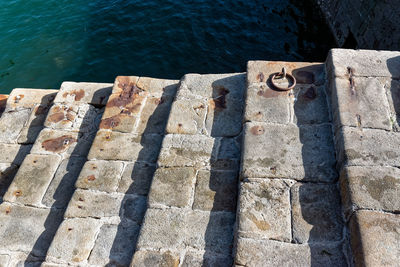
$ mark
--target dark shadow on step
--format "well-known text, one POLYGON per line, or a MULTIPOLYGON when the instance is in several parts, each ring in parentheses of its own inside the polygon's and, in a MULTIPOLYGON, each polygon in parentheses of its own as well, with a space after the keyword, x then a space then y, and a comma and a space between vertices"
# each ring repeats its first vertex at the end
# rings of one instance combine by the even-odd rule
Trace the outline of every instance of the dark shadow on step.
MULTIPOLYGON (((44 223, 45 231, 38 237, 24 265, 27 267, 32 266, 32 262, 37 263, 44 261, 48 250, 56 233, 56 232, 63 220, 64 213, 75 190, 75 183, 86 160, 91 145, 97 132, 101 117, 104 110, 104 106, 95 106, 91 105, 92 111, 87 112, 83 118, 79 131, 77 144, 69 157, 63 160, 60 164, 43 198, 42 203, 50 208, 50 212, 47 217, 44 223)), ((104 96, 107 91, 111 92, 110 88, 99 89, 94 95, 92 100, 100 98, 97 96, 104 96)))
POLYGON ((210 161, 211 168, 209 173, 204 172, 205 175, 198 174, 195 191, 195 202, 194 209, 199 209, 211 212, 204 237, 205 241, 205 249, 202 262, 202 266, 232 266, 233 262, 233 257, 232 252, 234 241, 234 227, 236 219, 236 209, 238 193, 238 181, 240 164, 242 129, 242 121, 244 105, 246 82, 246 74, 238 74, 214 81, 212 85, 213 90, 212 97, 208 104, 208 109, 207 120, 212 116, 212 123, 210 135, 215 138, 210 161), (205 179, 208 182, 206 190, 212 192, 203 199, 201 195, 202 185, 205 179), (210 198, 213 203, 206 203, 210 198), (196 198, 199 198, 198 203, 196 198))
POLYGON ((392 99, 389 99, 389 101, 392 101, 395 114, 396 118, 396 122, 392 122, 394 123, 393 127, 396 131, 400 131, 400 56, 392 58, 391 58, 387 60, 387 66, 390 72, 392 77, 390 90, 391 96, 392 99))
POLYGON ((147 198, 152 181, 156 168, 156 163, 161 149, 161 145, 165 134, 166 125, 168 120, 172 104, 176 94, 178 83, 164 87, 162 98, 148 97, 146 104, 150 101, 154 101, 158 105, 149 117, 141 138, 140 143, 142 147, 135 162, 128 164, 124 171, 124 175, 128 175, 131 177, 124 183, 130 184, 121 203, 119 214, 121 221, 118 225, 114 240, 112 241, 112 245, 109 256, 109 261, 105 266, 129 266, 135 250, 140 229, 147 207, 147 198))
MULTIPOLYGON (((26 136, 25 140, 17 140, 22 142, 20 147, 10 167, 3 172, 0 177, 0 205, 5 193, 6 193, 16 174, 25 157, 30 153, 31 148, 37 137, 39 133, 43 127, 44 121, 51 106, 56 95, 56 93, 45 95, 41 100, 41 103, 33 108, 32 109, 27 122, 28 122, 32 116, 35 116, 33 120, 30 123, 28 128, 21 129, 20 138, 22 134, 26 136)), ((6 115, 9 112, 19 112, 15 110, 9 110, 2 115, 6 115)), ((1 117, 0 122, 1 124, 1 117)))

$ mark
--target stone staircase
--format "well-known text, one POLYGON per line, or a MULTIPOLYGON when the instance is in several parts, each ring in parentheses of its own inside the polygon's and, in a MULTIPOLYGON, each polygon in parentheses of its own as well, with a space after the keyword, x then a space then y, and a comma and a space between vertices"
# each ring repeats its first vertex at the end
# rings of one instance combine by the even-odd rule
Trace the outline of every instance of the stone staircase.
POLYGON ((64 82, 59 90, 14 89, 8 97, 0 122, 0 209, 0 266, 284 266, 361 266, 396 265, 400 254, 400 136, 399 132, 400 102, 400 52, 357 51, 336 49, 331 52, 326 63, 305 63, 250 61, 246 73, 226 74, 187 74, 179 81, 130 76, 118 76, 113 84, 64 82), (281 92, 272 89, 268 79, 272 73, 279 72, 284 67, 297 78, 297 85, 292 91, 281 92))

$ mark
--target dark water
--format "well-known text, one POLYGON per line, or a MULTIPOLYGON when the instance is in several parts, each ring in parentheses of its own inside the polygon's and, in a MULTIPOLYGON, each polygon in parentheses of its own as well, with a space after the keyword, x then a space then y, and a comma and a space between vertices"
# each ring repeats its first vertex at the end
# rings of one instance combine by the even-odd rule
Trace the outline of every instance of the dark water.
POLYGON ((58 88, 63 80, 82 81, 113 82, 116 75, 136 75, 179 79, 184 73, 219 73, 245 71, 246 61, 253 59, 300 61, 324 61, 329 48, 334 46, 334 41, 322 19, 318 15, 318 9, 309 4, 312 0, 299 1, 283 0, 237 0, 233 1, 207 0, 180 1, 174 0, 98 0, 84 1, 62 0, 2 0, 0 11, 0 93, 6 93, 17 87, 46 88, 58 88))

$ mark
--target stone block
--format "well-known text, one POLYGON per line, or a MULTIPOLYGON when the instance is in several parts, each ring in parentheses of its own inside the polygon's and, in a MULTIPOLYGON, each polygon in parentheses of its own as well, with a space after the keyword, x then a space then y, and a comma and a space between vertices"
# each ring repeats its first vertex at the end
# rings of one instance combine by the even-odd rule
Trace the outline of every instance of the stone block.
POLYGON ((146 267, 148 266, 171 267, 178 267, 180 262, 180 258, 178 253, 176 253, 166 250, 168 251, 162 251, 142 250, 138 250, 140 251, 136 251, 133 258, 130 266, 146 267))
POLYGON ((160 97, 151 97, 147 98, 146 102, 140 114, 139 124, 135 130, 135 133, 140 134, 153 134, 151 133, 160 134, 164 134, 170 111, 173 100, 173 96, 164 96, 160 97))
POLYGON ((400 78, 400 59, 399 61, 400 52, 392 51, 355 50, 344 49, 332 49, 329 54, 326 63, 328 72, 337 77, 348 77, 349 73, 349 68, 351 68, 354 76, 365 77, 387 77, 400 78))
POLYGON ((115 192, 118 186, 121 176, 123 169, 123 163, 121 162, 109 161, 97 160, 95 161, 90 161, 86 162, 82 170, 76 183, 77 188, 89 189, 107 192, 115 192))
POLYGON ((340 178, 342 197, 342 201, 346 214, 349 215, 356 209, 381 210, 396 212, 400 212, 400 171, 398 168, 388 167, 352 166, 350 167, 346 167, 342 170, 340 178))
POLYGON ((353 216, 350 222, 351 240, 352 251, 357 266, 393 266, 398 265, 398 260, 400 257, 400 215, 398 214, 385 213, 374 211, 366 211, 361 210, 356 212, 353 216))
POLYGON ((135 224, 121 225, 114 225, 104 224, 101 228, 92 251, 89 258, 89 264, 94 265, 99 265, 104 266, 108 265, 123 266, 129 266, 132 258, 133 254, 139 231, 139 226, 135 224))
POLYGON ((292 124, 287 125, 283 125, 259 123, 246 123, 244 133, 245 137, 243 149, 243 157, 242 176, 255 178, 274 177, 279 177, 310 181, 331 182, 335 180, 337 176, 335 169, 336 163, 331 128, 331 124, 315 125, 306 125, 298 127, 292 124))
POLYGON ((0 153, 0 162, 3 163, 12 163, 16 165, 21 165, 21 164, 25 157, 29 152, 32 146, 30 145, 9 144, 0 143, 0 151, 3 153, 0 153))
POLYGON ((270 240, 256 240, 239 238, 237 246, 237 250, 235 258, 235 264, 238 266, 318 266, 348 266, 347 261, 345 256, 342 251, 341 245, 336 243, 308 244, 294 244, 270 240))
POLYGON ((281 72, 282 68, 286 67, 287 72, 293 75, 297 79, 297 84, 309 84, 320 85, 324 84, 325 80, 325 71, 324 64, 320 63, 296 62, 267 61, 249 61, 247 65, 247 79, 248 85, 264 83, 268 82, 271 76, 275 73, 281 72))
MULTIPOLYGON (((140 77, 138 80, 136 85, 141 89, 148 92, 152 96, 159 97, 162 95, 164 95, 175 96, 179 81, 177 80, 158 79, 154 78, 146 77, 140 77)), ((123 78, 120 75, 119 78, 123 78)), ((130 79, 134 79, 134 77, 130 79)))
POLYGON ((106 130, 99 130, 94 141, 89 153, 88 158, 91 160, 95 159, 112 160, 139 161, 154 163, 157 159, 160 149, 162 138, 160 135, 147 135, 139 136, 132 134, 108 131, 106 130))
POLYGON ((336 139, 338 150, 338 162, 343 165, 354 166, 400 166, 400 150, 394 148, 400 147, 400 134, 395 132, 388 132, 383 130, 373 129, 364 129, 349 127, 342 127, 336 139))
POLYGON ((284 124, 289 123, 291 114, 290 107, 290 100, 291 98, 289 92, 282 92, 271 89, 267 84, 263 84, 259 85, 252 85, 248 87, 247 91, 246 106, 244 116, 244 121, 252 121, 272 123, 279 123, 284 124))
POLYGON ((112 91, 112 84, 108 83, 98 83, 76 82, 63 82, 61 86, 60 90, 56 97, 54 101, 56 103, 86 103, 99 106, 104 106, 107 102, 107 100, 112 91))
POLYGON ((202 135, 166 135, 163 140, 162 148, 158 160, 158 164, 163 167, 173 167, 196 166, 200 166, 198 167, 209 165, 212 156, 215 158, 216 151, 215 146, 216 139, 202 135))
POLYGON ((32 148, 31 153, 44 154, 53 154, 68 155, 72 154, 77 146, 78 140, 81 135, 77 132, 64 131, 60 130, 55 130, 47 128, 41 131, 35 143, 32 148))
POLYGON ((339 191, 336 185, 305 183, 306 184, 296 183, 291 189, 292 219, 292 232, 294 242, 299 243, 327 242, 338 241, 342 240, 344 224, 341 212, 341 207, 339 191))
POLYGON ((209 253, 207 250, 206 252, 189 250, 190 251, 187 251, 185 255, 181 266, 184 267, 191 267, 212 266, 232 266, 233 262, 232 256, 230 255, 212 254, 212 252, 209 253))
POLYGON ((78 263, 87 260, 94 245, 96 237, 100 229, 101 225, 100 220, 89 218, 76 218, 72 219, 68 219, 64 220, 58 229, 56 234, 51 244, 46 257, 46 261, 61 263, 69 262, 78 263))
POLYGON ((181 167, 179 168, 160 168, 156 170, 150 190, 149 195, 149 203, 150 207, 159 204, 167 206, 186 207, 191 204, 191 199, 195 181, 196 174, 196 170, 194 168, 186 167, 181 167))
POLYGON ((279 240, 287 242, 291 242, 291 218, 290 195, 290 181, 268 179, 248 182, 241 183, 240 188, 238 216, 238 230, 240 236, 263 239, 270 239, 279 240))
POLYGON ((197 175, 194 198, 193 209, 196 209, 208 211, 224 211, 235 212, 236 210, 238 179, 238 172, 214 171, 199 170, 197 175))
POLYGON ((351 83, 349 79, 341 78, 335 78, 331 89, 333 93, 333 102, 334 114, 337 127, 346 126, 350 126, 391 130, 392 126, 390 120, 390 106, 386 95, 385 84, 381 82, 378 78, 368 77, 353 77, 351 83))
POLYGON ((177 99, 173 102, 169 118, 166 128, 166 133, 171 134, 185 134, 192 135, 205 133, 204 124, 206 117, 207 109, 207 105, 206 100, 200 99, 177 99))
POLYGON ((49 106, 53 101, 57 94, 58 90, 38 89, 15 88, 17 89, 13 89, 8 98, 7 102, 6 111, 11 110, 27 108, 32 109, 35 105, 40 104, 44 106, 49 106))
POLYGON ((43 198, 42 203, 48 207, 59 208, 66 208, 75 190, 75 186, 74 185, 82 168, 82 167, 85 162, 85 158, 79 157, 70 157, 62 161, 49 185, 45 194, 43 198))
POLYGON ((294 110, 294 121, 297 125, 310 124, 318 124, 330 122, 330 118, 329 109, 327 101, 327 97, 325 91, 325 86, 321 86, 317 87, 312 85, 310 86, 302 85, 298 85, 294 90, 295 97, 293 106, 294 110))
POLYGON ((31 207, 16 205, 4 202, 0 206, 0 241, 2 249, 10 251, 30 252, 34 255, 40 257, 44 257, 47 249, 58 226, 62 220, 62 212, 57 210, 41 209, 31 207))
POLYGON ((110 194, 102 192, 97 192, 86 190, 77 189, 74 193, 65 213, 65 217, 93 217, 97 218, 106 217, 115 217, 119 216, 121 218, 125 217, 134 221, 141 223, 146 206, 146 198, 142 196, 125 196, 121 194, 110 194))
POLYGON ((165 210, 148 208, 146 212, 140 233, 137 246, 137 250, 141 250, 147 248, 156 249, 156 250, 164 248, 173 250, 176 249, 181 249, 185 248, 184 242, 186 233, 185 229, 186 225, 185 216, 181 209, 167 209, 165 210))
POLYGON ((147 163, 140 162, 131 163, 127 164, 123 172, 122 177, 119 183, 117 191, 126 194, 148 195, 151 184, 156 167, 147 163))
POLYGON ((31 113, 31 109, 23 109, 19 110, 12 110, 4 112, 1 117, 0 124, 0 143, 17 143, 18 138, 22 130, 27 123, 29 119, 31 113))
POLYGON ((61 157, 57 155, 42 155, 30 154, 25 159, 4 197, 6 201, 32 205, 40 205, 43 197, 61 161, 61 157))

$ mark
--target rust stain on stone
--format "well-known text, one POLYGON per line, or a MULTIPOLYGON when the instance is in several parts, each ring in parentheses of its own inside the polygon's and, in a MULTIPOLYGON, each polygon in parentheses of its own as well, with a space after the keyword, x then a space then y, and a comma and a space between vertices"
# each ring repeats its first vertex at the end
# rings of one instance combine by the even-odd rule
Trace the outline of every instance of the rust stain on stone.
POLYGON ((87 179, 86 177, 87 181, 92 181, 96 180, 96 177, 93 175, 88 176, 87 179))
POLYGON ((67 135, 63 135, 63 136, 57 138, 45 140, 42 144, 42 149, 43 147, 46 151, 57 152, 64 150, 67 146, 77 141, 76 139, 71 136, 67 135))
POLYGON ((65 116, 63 112, 56 112, 58 113, 54 113, 50 115, 47 119, 50 123, 51 122, 56 123, 61 121, 64 120, 65 116))
POLYGON ((258 78, 256 79, 260 82, 263 82, 265 78, 264 74, 261 72, 259 72, 259 73, 256 78, 258 78))
POLYGON ((217 111, 221 111, 227 108, 226 103, 227 105, 226 97, 230 92, 229 90, 223 87, 216 87, 212 89, 216 90, 213 92, 216 92, 216 96, 211 99, 210 101, 211 107, 215 109, 217 111))
POLYGON ((288 92, 286 91, 279 91, 273 90, 269 88, 265 88, 264 90, 262 89, 260 89, 257 93, 258 96, 263 96, 265 98, 272 98, 276 97, 287 96, 288 94, 288 92))
POLYGON ((121 120, 119 115, 115 115, 117 116, 112 116, 112 117, 101 120, 100 125, 100 129, 112 129, 120 124, 121 120))
POLYGON ((69 95, 74 96, 74 100, 76 101, 80 101, 85 95, 85 91, 82 89, 78 89, 80 90, 73 90, 69 92, 65 92, 63 95, 64 99, 65 98, 69 95))
POLYGON ((22 196, 22 191, 20 190, 15 190, 13 193, 13 195, 17 197, 22 196))
POLYGON ((315 88, 316 87, 312 86, 310 87, 309 87, 303 95, 302 95, 304 99, 309 100, 313 100, 317 97, 317 93, 315 88))
POLYGON ((302 84, 313 84, 315 81, 315 77, 313 73, 308 71, 301 70, 299 71, 294 72, 294 75, 296 79, 297 83, 302 84))
POLYGON ((5 213, 8 215, 11 211, 11 207, 9 206, 5 209, 5 213))
POLYGON ((250 130, 250 132, 254 135, 260 135, 264 134, 265 130, 262 126, 253 126, 250 130))

